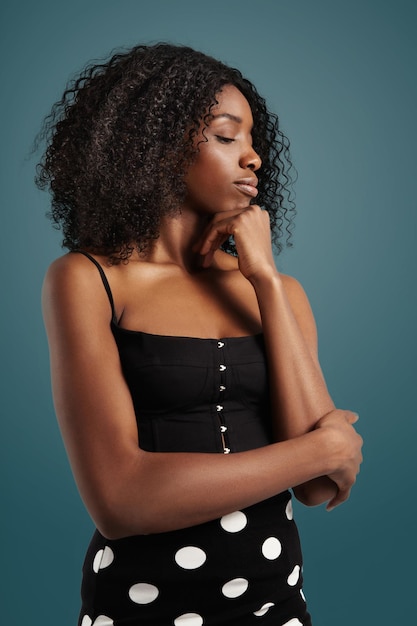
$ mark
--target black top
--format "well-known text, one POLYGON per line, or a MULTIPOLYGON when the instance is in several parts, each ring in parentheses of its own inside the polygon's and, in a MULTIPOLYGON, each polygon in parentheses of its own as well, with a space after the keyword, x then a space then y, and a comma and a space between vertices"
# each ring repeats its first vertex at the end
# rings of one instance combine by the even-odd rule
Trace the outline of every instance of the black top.
POLYGON ((83 252, 98 268, 109 298, 112 312, 111 327, 118 348, 123 371, 133 400, 138 426, 140 447, 148 451, 171 452, 238 452, 261 447, 271 443, 269 396, 264 343, 262 334, 251 336, 212 339, 159 335, 124 329, 118 325, 110 286, 102 267, 93 257, 83 252))

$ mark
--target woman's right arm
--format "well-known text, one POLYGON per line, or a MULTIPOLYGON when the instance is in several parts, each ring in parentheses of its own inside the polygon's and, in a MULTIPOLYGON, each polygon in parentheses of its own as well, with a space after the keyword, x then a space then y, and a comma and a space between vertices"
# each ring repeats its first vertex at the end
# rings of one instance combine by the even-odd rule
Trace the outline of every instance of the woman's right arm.
POLYGON ((193 453, 157 453, 144 451, 139 446, 136 420, 131 397, 122 372, 117 348, 109 324, 110 315, 109 302, 95 268, 83 255, 68 254, 54 262, 48 270, 43 289, 43 309, 50 350, 53 396, 59 424, 78 488, 91 517, 102 534, 111 539, 137 534, 162 532, 199 524, 243 508, 319 476, 328 475, 341 483, 358 470, 358 437, 351 425, 352 413, 332 410, 323 427, 296 438, 254 450, 229 455, 193 453))

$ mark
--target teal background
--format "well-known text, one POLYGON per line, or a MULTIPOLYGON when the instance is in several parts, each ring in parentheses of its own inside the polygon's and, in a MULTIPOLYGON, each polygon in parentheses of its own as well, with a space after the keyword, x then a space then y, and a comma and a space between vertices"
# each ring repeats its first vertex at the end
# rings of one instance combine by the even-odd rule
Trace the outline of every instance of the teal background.
POLYGON ((44 217, 49 197, 33 186, 34 159, 28 157, 33 137, 51 104, 60 96, 68 77, 90 59, 104 56, 114 47, 161 40, 189 44, 240 68, 257 86, 280 116, 292 144, 292 155, 300 176, 296 185, 298 212, 293 247, 278 258, 278 268, 299 278, 309 295, 318 323, 322 366, 337 405, 360 412, 359 429, 366 441, 364 466, 349 503, 328 514, 322 509, 295 508, 305 550, 305 589, 316 626, 396 626, 414 623, 415 607, 416 351, 416 160, 417 132, 416 113, 417 9, 414 1, 352 0, 276 0, 147 1, 71 0, 7 1, 1 7, 1 231, 1 432, 2 495, 1 516, 1 621, 8 626, 75 626, 78 607, 80 568, 93 526, 79 499, 71 477, 51 403, 47 347, 40 311, 40 288, 46 267, 61 252, 59 236, 44 217))

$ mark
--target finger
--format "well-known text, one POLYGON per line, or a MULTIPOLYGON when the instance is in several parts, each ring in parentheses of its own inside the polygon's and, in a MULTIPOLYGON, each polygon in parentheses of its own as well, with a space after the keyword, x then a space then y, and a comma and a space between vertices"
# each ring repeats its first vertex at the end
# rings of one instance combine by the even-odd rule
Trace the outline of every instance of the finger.
POLYGON ((348 412, 347 415, 347 420, 350 424, 354 424, 355 423, 359 420, 359 416, 358 413, 352 412, 348 412))
POLYGON ((206 251, 201 250, 197 250, 201 256, 202 260, 201 261, 201 267, 205 268, 209 267, 212 263, 214 256, 216 252, 227 239, 229 237, 222 236, 219 237, 211 243, 211 247, 206 251))
POLYGON ((200 254, 205 255, 211 250, 216 250, 234 233, 234 221, 224 220, 221 222, 211 225, 210 229, 202 241, 200 249, 200 254))
POLYGON ((210 267, 213 261, 215 251, 214 250, 210 250, 205 256, 203 256, 201 265, 202 265, 203 268, 207 268, 210 267))
MULTIPOLYGON (((219 214, 216 214, 192 246, 192 249, 194 252, 202 254, 202 249, 204 245, 205 248, 208 238, 212 245, 215 237, 218 236, 219 231, 216 227, 215 217, 219 214)), ((223 217, 222 221, 225 221, 223 217)))
POLYGON ((198 240, 192 247, 193 252, 197 253, 203 256, 207 254, 211 251, 215 251, 228 239, 229 235, 222 234, 220 237, 219 233, 216 237, 214 233, 214 237, 210 237, 210 241, 207 240, 205 235, 198 240))

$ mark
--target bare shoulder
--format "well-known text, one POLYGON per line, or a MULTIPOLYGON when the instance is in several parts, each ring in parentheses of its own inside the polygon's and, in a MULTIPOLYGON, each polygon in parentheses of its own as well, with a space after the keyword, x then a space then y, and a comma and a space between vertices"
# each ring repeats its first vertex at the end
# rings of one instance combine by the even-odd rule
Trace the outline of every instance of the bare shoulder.
POLYGON ((42 291, 42 299, 44 314, 47 315, 51 310, 61 310, 67 316, 81 308, 86 314, 93 308, 97 311, 101 309, 108 319, 109 311, 109 301, 97 269, 91 261, 83 255, 70 252, 52 262, 46 273, 42 291))
POLYGON ((286 293, 292 305, 302 307, 307 305, 310 309, 308 298, 304 289, 300 282, 295 278, 289 275, 284 274, 280 273, 280 277, 286 293))
POLYGON ((45 281, 46 285, 55 286, 65 286, 66 282, 77 281, 83 279, 88 281, 97 271, 94 267, 93 263, 82 254, 70 252, 53 261, 50 265, 45 276, 45 281))

